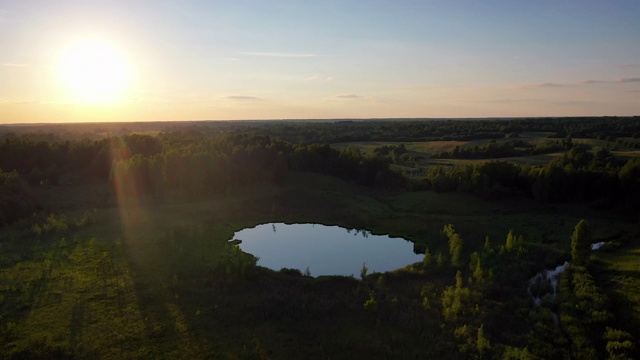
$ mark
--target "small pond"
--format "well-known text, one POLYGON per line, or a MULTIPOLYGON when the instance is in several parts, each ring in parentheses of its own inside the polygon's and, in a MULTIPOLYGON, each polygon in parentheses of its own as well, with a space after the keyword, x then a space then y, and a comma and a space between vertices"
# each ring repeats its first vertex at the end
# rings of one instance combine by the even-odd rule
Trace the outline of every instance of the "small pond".
POLYGON ((384 235, 372 235, 366 231, 345 229, 337 226, 328 226, 316 224, 296 224, 270 223, 239 231, 234 234, 234 239, 242 240, 239 246, 242 250, 259 258, 258 265, 275 270, 286 268, 298 269, 304 273, 307 268, 313 276, 326 275, 352 275, 359 276, 363 263, 366 263, 369 273, 391 271, 422 260, 424 256, 413 252, 413 243, 401 238, 394 238, 384 235))

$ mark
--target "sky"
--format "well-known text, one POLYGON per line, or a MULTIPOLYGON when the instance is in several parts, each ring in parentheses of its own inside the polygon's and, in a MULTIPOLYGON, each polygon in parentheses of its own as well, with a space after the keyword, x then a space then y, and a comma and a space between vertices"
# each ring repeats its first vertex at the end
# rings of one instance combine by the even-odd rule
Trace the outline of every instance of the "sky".
POLYGON ((420 1, 404 0, 226 1, 70 1, 0 0, 0 123, 272 119, 528 117, 563 116, 640 116, 640 0, 567 1, 472 0, 420 1))

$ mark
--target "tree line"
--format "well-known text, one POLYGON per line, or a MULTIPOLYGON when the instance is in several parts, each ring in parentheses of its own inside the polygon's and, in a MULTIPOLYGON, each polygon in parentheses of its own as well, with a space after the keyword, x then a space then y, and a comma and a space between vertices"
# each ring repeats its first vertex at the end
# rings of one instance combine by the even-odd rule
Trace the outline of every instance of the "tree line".
POLYGON ((192 199, 262 182, 280 182, 284 180, 288 171, 306 171, 334 176, 358 185, 388 188, 400 188, 406 183, 401 174, 391 171, 388 160, 380 157, 363 155, 351 149, 339 151, 326 144, 294 144, 267 136, 236 133, 187 133, 179 131, 155 137, 144 135, 132 135, 96 140, 50 142, 25 138, 7 139, 0 147, 0 193, 3 199, 0 219, 1 223, 9 222, 36 210, 40 205, 32 198, 30 190, 41 186, 64 185, 109 180, 121 195, 132 195, 163 200, 192 199))
MULTIPOLYGON (((386 119, 354 120, 279 122, 255 122, 239 123, 237 130, 250 134, 271 136, 295 143, 330 143, 364 141, 393 141, 398 142, 446 140, 465 141, 483 139, 502 139, 506 137, 513 137, 522 132, 538 132, 547 133, 550 138, 563 139, 568 136, 615 141, 619 138, 631 137, 636 138, 640 137, 640 117, 582 117, 548 118, 482 119, 386 119)), ((224 125, 211 123, 211 129, 224 125)))
MULTIPOLYGON (((41 207, 29 192, 31 188, 50 185, 71 185, 81 182, 110 180, 121 192, 159 199, 195 198, 265 181, 277 183, 284 180, 288 171, 308 171, 337 177, 355 184, 389 189, 455 191, 469 193, 488 198, 523 196, 546 202, 587 201, 597 200, 601 206, 623 205, 636 212, 640 198, 640 159, 632 158, 624 162, 615 159, 606 148, 592 154, 584 147, 573 143, 567 133, 591 136, 637 135, 640 130, 640 118, 620 119, 605 118, 486 120, 377 121, 340 121, 332 123, 301 123, 293 122, 189 125, 162 132, 157 136, 133 134, 96 140, 57 140, 55 136, 6 136, 0 144, 0 168, 3 172, 0 193, 3 198, 0 220, 4 223, 34 211, 41 207), (422 179, 409 178, 391 170, 389 166, 394 156, 407 155, 403 147, 380 149, 369 156, 351 148, 338 150, 328 145, 340 137, 392 140, 405 137, 416 139, 466 136, 475 138, 494 133, 507 134, 534 130, 551 130, 560 137, 545 148, 531 148, 525 151, 550 151, 558 147, 570 149, 564 157, 554 159, 544 166, 520 165, 492 160, 478 165, 433 166, 422 179)), ((523 151, 516 137, 506 142, 490 142, 478 148, 458 148, 455 157, 504 156, 513 151, 523 151)))
POLYGON ((635 157, 625 161, 617 161, 607 149, 602 149, 591 155, 584 147, 576 146, 562 157, 553 158, 546 166, 521 165, 500 161, 489 161, 475 165, 444 166, 438 165, 430 168, 425 178, 420 180, 412 180, 410 186, 442 192, 456 192, 471 193, 486 198, 498 198, 508 196, 523 196, 543 202, 562 202, 599 201, 601 206, 626 205, 635 208, 640 195, 640 159, 635 157))

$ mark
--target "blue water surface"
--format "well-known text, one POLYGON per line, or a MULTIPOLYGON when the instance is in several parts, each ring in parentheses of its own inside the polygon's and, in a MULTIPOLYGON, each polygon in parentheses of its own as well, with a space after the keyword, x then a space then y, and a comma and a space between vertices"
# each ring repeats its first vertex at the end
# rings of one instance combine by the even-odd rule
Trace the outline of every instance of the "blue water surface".
POLYGON ((394 238, 384 235, 372 235, 366 231, 346 229, 338 226, 328 226, 317 224, 296 224, 270 223, 242 230, 234 234, 234 239, 242 240, 240 246, 242 250, 259 258, 258 265, 275 270, 283 268, 295 268, 303 272, 308 268, 312 276, 327 275, 359 275, 364 262, 370 272, 384 272, 394 270, 422 260, 424 255, 413 253, 413 243, 401 238, 394 238))

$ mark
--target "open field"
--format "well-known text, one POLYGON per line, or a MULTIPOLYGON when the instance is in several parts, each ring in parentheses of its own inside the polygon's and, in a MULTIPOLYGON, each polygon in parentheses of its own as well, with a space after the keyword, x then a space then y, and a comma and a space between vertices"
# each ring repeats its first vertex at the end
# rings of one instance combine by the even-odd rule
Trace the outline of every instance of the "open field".
MULTIPOLYGON (((499 161, 503 161, 516 164, 525 165, 538 165, 543 166, 555 157, 561 157, 565 154, 560 152, 558 153, 524 156, 493 159, 499 161)), ((481 164, 487 161, 486 159, 431 159, 427 162, 430 164, 442 164, 465 165, 474 165, 481 164)))
MULTIPOLYGON (((416 142, 352 142, 331 144, 338 149, 354 148, 366 155, 373 155, 375 149, 383 147, 395 147, 402 144, 414 160, 408 164, 397 160, 396 166, 399 171, 411 172, 421 168, 428 168, 433 165, 473 165, 480 164, 489 160, 497 160, 522 165, 544 166, 554 158, 564 156, 569 151, 553 152, 545 154, 505 157, 490 159, 472 159, 438 158, 439 154, 445 152, 451 153, 456 147, 479 146, 486 144, 489 140, 473 140, 469 141, 438 141, 416 142)), ((524 140, 533 145, 540 144, 556 140, 547 138, 552 133, 531 132, 523 134, 514 140, 524 140)), ((573 139, 574 143, 590 147, 592 153, 599 148, 611 148, 612 144, 606 140, 582 139, 573 139)), ((631 158, 640 156, 640 150, 613 150, 612 154, 621 161, 625 161, 631 158)), ((515 139, 496 139, 496 143, 507 142, 515 139)))
POLYGON ((601 276, 601 280, 605 285, 606 289, 612 294, 612 299, 620 311, 620 318, 628 327, 640 332, 640 264, 638 260, 640 257, 640 249, 635 242, 621 244, 616 248, 605 251, 597 257, 600 262, 601 276))
MULTIPOLYGON (((567 258, 572 227, 581 218, 589 218, 597 238, 629 231, 629 225, 579 207, 550 207, 523 201, 487 202, 471 196, 458 194, 372 192, 332 178, 306 174, 293 174, 283 186, 264 186, 203 201, 169 204, 142 203, 136 206, 119 206, 112 200, 103 201, 95 211, 94 219, 76 230, 55 232, 36 236, 24 224, 2 229, 2 263, 0 295, 4 299, 2 307, 3 338, 7 341, 3 351, 18 354, 52 354, 110 358, 147 357, 206 358, 211 357, 234 358, 266 354, 272 358, 333 355, 341 348, 345 356, 361 354, 371 340, 388 336, 410 339, 409 334, 392 326, 385 331, 368 329, 369 324, 335 309, 334 305, 353 312, 345 301, 359 302, 358 281, 348 278, 308 278, 275 280, 270 271, 258 269, 261 275, 232 281, 215 269, 221 258, 235 252, 226 243, 235 231, 264 222, 317 223, 336 224, 404 237, 429 246, 432 252, 447 252, 447 243, 439 232, 445 224, 452 223, 464 238, 467 253, 481 248, 487 234, 497 243, 502 242, 510 228, 525 235, 527 243, 547 254, 539 266, 553 266, 567 258), (289 295, 304 301, 310 293, 321 299, 330 294, 340 294, 336 304, 323 300, 331 310, 324 321, 293 325, 289 320, 273 320, 261 313, 276 311, 259 302, 274 302, 273 289, 285 285, 289 281, 309 290, 289 295), (336 337, 307 342, 308 338, 322 337, 327 330, 336 337), (354 353, 343 348, 348 343, 354 353), (319 340, 324 348, 315 347, 319 340)), ((48 195, 61 202, 66 221, 72 223, 109 191, 95 184, 81 190, 64 187, 50 190, 48 195)), ((396 291, 405 294, 409 308, 417 293, 410 269, 393 274, 396 291)), ((430 279, 435 286, 445 280, 435 277, 430 279)), ((630 267, 633 255, 626 257, 630 267)))
POLYGON ((622 160, 628 160, 628 159, 640 157, 640 150, 630 150, 626 151, 612 151, 612 155, 613 154, 618 158, 622 160))
POLYGON ((190 124, 173 132, 163 123, 162 127, 120 125, 70 127, 54 135, 43 132, 24 136, 6 132, 0 145, 0 358, 218 358, 218 359, 360 358, 606 358, 611 349, 636 359, 638 305, 638 153, 630 136, 620 137, 615 129, 628 125, 624 118, 619 123, 595 122, 611 132, 590 133, 593 124, 571 119, 557 123, 522 121, 514 124, 528 129, 577 129, 592 139, 546 139, 550 132, 523 132, 511 140, 507 121, 452 122, 340 122, 336 123, 190 124), (324 223, 413 241, 415 253, 424 253, 422 261, 385 273, 369 273, 363 264, 360 276, 323 276, 314 279, 297 269, 270 270, 256 265, 258 258, 242 251, 232 239, 235 231, 269 222, 324 223), (475 139, 474 141, 361 141, 330 145, 333 139, 424 139, 431 132, 441 139, 475 139), (556 288, 550 280, 530 281, 571 260, 556 288), (535 149, 543 155, 493 158, 535 149), (603 143, 618 144, 610 153, 598 150, 603 143), (588 250, 592 242, 607 242, 598 252, 588 250), (114 130, 128 135, 94 139, 114 130), (379 151, 387 159, 362 155, 379 151))

